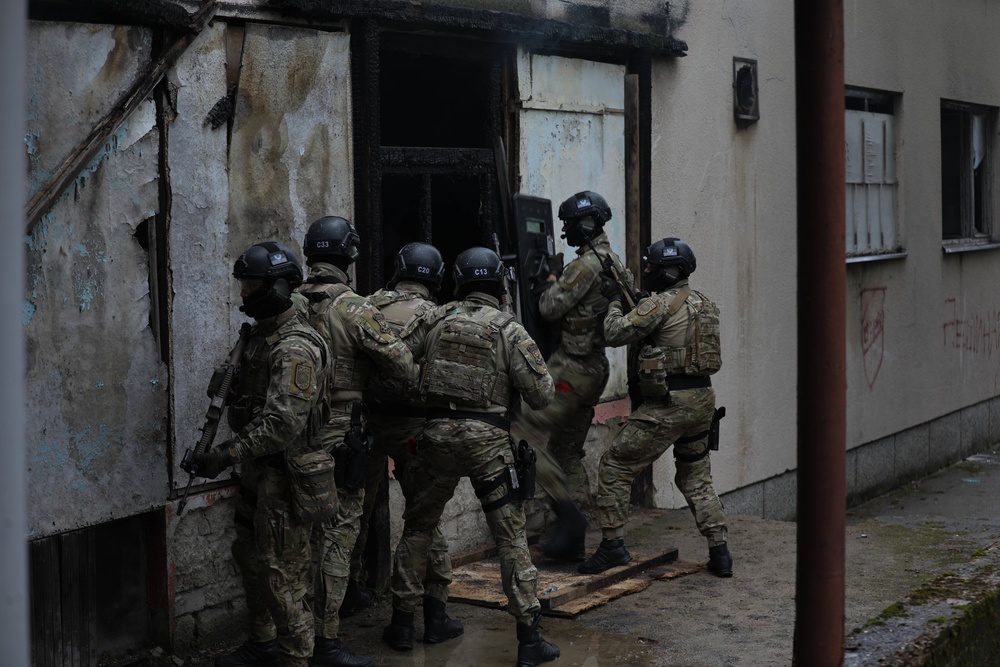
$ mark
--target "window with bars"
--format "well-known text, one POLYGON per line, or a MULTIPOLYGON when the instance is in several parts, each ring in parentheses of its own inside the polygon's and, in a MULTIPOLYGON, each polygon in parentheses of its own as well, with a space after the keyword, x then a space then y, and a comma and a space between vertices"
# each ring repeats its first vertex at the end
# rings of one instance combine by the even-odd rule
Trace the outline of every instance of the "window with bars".
POLYGON ((992 190, 991 186, 993 130, 997 109, 952 101, 941 101, 941 153, 942 237, 946 245, 990 243, 992 232, 992 190))
POLYGON ((846 172, 846 251, 848 258, 869 257, 902 252, 897 215, 897 193, 898 183, 896 166, 894 98, 891 93, 849 88, 846 92, 845 130, 846 172))

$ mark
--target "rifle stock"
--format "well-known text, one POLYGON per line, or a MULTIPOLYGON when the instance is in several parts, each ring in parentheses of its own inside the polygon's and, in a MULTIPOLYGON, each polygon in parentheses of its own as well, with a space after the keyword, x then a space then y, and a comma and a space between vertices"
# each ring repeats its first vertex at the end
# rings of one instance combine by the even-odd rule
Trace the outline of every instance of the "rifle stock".
MULTIPOLYGON (((512 313, 513 311, 510 299, 511 290, 509 285, 508 274, 506 265, 504 265, 502 280, 503 293, 501 296, 501 311, 505 313, 512 313)), ((497 234, 493 232, 492 237, 495 252, 502 261, 502 256, 499 242, 497 234)))
POLYGON ((628 311, 635 309, 639 298, 633 289, 632 285, 628 284, 609 255, 602 257, 598 254, 594 245, 589 237, 585 236, 585 240, 592 251, 600 258, 602 266, 601 273, 615 282, 619 287, 624 301, 628 311))
POLYGON ((244 323, 241 327, 238 341, 225 365, 225 373, 216 392, 212 395, 210 403, 206 413, 205 422, 201 429, 201 437, 194 449, 187 449, 182 459, 182 468, 189 470, 189 478, 182 496, 178 504, 178 517, 182 514, 194 479, 198 471, 197 465, 193 463, 194 455, 205 453, 211 445, 214 440, 230 388, 243 353, 250 336, 251 327, 250 323, 244 323))

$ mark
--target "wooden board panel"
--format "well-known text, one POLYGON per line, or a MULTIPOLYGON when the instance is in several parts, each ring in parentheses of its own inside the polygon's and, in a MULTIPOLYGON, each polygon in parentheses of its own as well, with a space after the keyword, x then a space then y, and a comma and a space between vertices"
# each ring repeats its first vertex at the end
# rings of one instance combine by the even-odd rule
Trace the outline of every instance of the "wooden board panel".
MULTIPOLYGON (((628 565, 612 568, 598 575, 583 575, 576 571, 577 564, 547 559, 539 553, 532 553, 532 558, 538 570, 537 593, 543 612, 549 615, 572 616, 621 596, 643 590, 655 580, 670 578, 704 569, 704 564, 688 563, 676 563, 677 549, 669 548, 661 551, 632 551, 633 560, 628 565)), ((449 600, 503 609, 507 601, 501 585, 499 562, 494 555, 477 560, 467 561, 454 568, 449 600)))

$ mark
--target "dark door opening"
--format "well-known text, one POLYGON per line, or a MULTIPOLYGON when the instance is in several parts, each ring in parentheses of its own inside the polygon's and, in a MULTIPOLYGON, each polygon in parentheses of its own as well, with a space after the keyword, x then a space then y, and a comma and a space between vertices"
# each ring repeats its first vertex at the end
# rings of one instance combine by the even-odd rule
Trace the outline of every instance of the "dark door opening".
POLYGON ((449 266, 439 300, 446 301, 453 297, 449 265, 460 251, 476 245, 491 247, 494 231, 502 241, 506 238, 493 147, 497 137, 502 136, 504 116, 503 74, 510 47, 456 37, 434 38, 407 34, 369 31, 369 38, 378 40, 358 50, 362 54, 377 54, 363 71, 370 78, 375 71, 376 83, 369 81, 359 104, 365 110, 367 135, 360 137, 359 154, 370 156, 370 163, 359 163, 358 217, 368 229, 360 229, 362 236, 371 238, 367 266, 360 266, 359 284, 370 291, 381 288, 391 276, 398 248, 410 241, 425 241, 438 247, 449 266))
MULTIPOLYGON (((383 263, 386 280, 391 277, 398 249, 408 242, 421 241, 433 244, 440 250, 447 266, 451 266, 457 254, 471 246, 490 244, 490 236, 483 233, 492 229, 491 221, 482 219, 480 198, 482 190, 481 177, 455 174, 421 175, 387 174, 383 179, 383 200, 382 207, 384 220, 392 222, 384 225, 383 263)), ((438 299, 442 303, 453 299, 454 285, 450 269, 446 273, 438 299)))

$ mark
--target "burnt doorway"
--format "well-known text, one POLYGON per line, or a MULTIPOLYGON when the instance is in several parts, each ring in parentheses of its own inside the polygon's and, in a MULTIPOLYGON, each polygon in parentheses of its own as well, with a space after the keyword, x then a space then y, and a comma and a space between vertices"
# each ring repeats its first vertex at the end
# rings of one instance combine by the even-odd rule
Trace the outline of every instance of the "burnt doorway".
POLYGON ((371 239, 358 278, 362 287, 374 292, 391 277, 396 253, 408 241, 425 241, 439 248, 449 268, 440 298, 443 302, 453 297, 450 266, 456 255, 467 247, 492 244, 492 233, 497 232, 506 252, 506 234, 493 145, 505 133, 505 72, 513 57, 512 47, 477 40, 452 37, 432 37, 387 31, 370 27, 362 32, 363 47, 356 50, 355 67, 368 66, 355 77, 366 86, 356 98, 360 104, 357 160, 359 232, 371 239))

